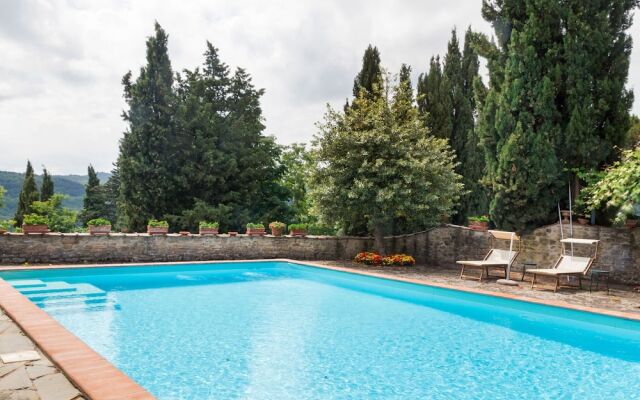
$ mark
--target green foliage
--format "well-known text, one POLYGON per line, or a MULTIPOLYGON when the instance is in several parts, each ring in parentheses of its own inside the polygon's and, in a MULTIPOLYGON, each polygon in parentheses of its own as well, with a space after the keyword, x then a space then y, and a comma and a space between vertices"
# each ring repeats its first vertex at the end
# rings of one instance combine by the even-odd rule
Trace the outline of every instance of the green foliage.
POLYGON ((444 214, 448 216, 459 198, 462 187, 459 176, 454 171, 454 158, 445 140, 432 137, 419 119, 418 112, 413 103, 407 100, 407 96, 397 96, 398 91, 407 89, 406 84, 392 87, 388 84, 383 87, 382 96, 370 99, 363 95, 354 100, 353 106, 342 113, 329 108, 322 123, 318 124, 319 132, 314 143, 316 166, 312 179, 314 185, 312 193, 322 221, 330 225, 338 224, 346 228, 364 222, 370 232, 374 233, 380 246, 382 236, 395 221, 402 221, 404 230, 414 230, 436 225, 444 214))
MULTIPOLYGON (((487 166, 487 172, 484 181, 490 184, 492 195, 491 216, 500 228, 521 230, 554 220, 555 205, 563 196, 565 190, 557 191, 567 180, 563 170, 600 168, 617 157, 614 148, 623 144, 629 127, 629 111, 633 98, 631 92, 625 88, 628 72, 631 41, 627 31, 631 22, 631 13, 637 2, 633 0, 607 0, 598 2, 539 0, 483 1, 483 17, 495 27, 497 44, 482 35, 473 35, 474 46, 481 55, 487 58, 490 78, 488 92, 478 85, 477 96, 481 103, 477 127, 487 166)), ((574 188, 578 178, 570 174, 574 188)))
POLYGON ((311 200, 308 194, 310 185, 309 178, 314 166, 311 152, 307 151, 305 145, 295 143, 284 147, 280 157, 280 162, 284 169, 281 180, 281 184, 290 196, 288 200, 291 216, 291 220, 295 222, 311 222, 317 219, 312 213, 312 207, 311 200))
POLYGON ((312 224, 310 225, 309 225, 307 230, 310 235, 323 236, 335 236, 337 235, 337 231, 333 228, 328 226, 322 225, 312 224))
POLYGON ((102 218, 97 218, 87 221, 86 225, 89 226, 111 226, 111 222, 109 220, 102 218))
POLYGON ((631 124, 627 134, 626 144, 625 148, 632 149, 635 147, 640 146, 640 118, 635 115, 631 115, 631 124))
POLYGON ((2 208, 5 206, 4 199, 6 191, 3 186, 0 186, 0 208, 2 208))
POLYGON ((25 214, 23 220, 23 225, 45 225, 49 223, 49 221, 47 217, 43 215, 35 214, 25 214))
POLYGON ((0 220, 0 229, 7 230, 7 231, 12 229, 15 226, 16 222, 17 221, 11 220, 0 220))
POLYGON ((260 223, 247 223, 246 226, 247 229, 265 229, 265 228, 264 224, 260 223))
POLYGON ((44 167, 43 171, 41 188, 40 193, 40 200, 45 201, 49 200, 54 194, 54 183, 52 177, 44 167))
POLYGON ((640 146, 633 150, 624 151, 621 161, 615 163, 607 170, 603 178, 585 189, 587 198, 587 203, 592 210, 602 206, 617 210, 615 221, 617 223, 622 223, 629 217, 640 217, 640 146))
POLYGON ((45 217, 48 221, 49 229, 54 232, 73 232, 76 227, 76 220, 77 216, 76 212, 70 210, 63 207, 64 195, 59 194, 55 194, 47 201, 36 201, 32 203, 32 207, 33 213, 45 217))
POLYGON ((147 222, 147 226, 149 227, 160 228, 167 228, 169 227, 169 223, 167 221, 161 220, 151 219, 147 222))
POLYGON ((485 215, 481 215, 479 216, 469 216, 468 219, 469 222, 489 222, 489 217, 485 215))
POLYGON ((442 70, 439 56, 431 58, 429 70, 426 75, 422 74, 419 76, 417 86, 417 101, 418 109, 424 120, 429 133, 438 138, 449 139, 451 135, 453 109, 450 92, 450 83, 444 78, 442 70))
POLYGON ((383 83, 380 55, 377 47, 369 45, 365 51, 363 57, 362 68, 354 80, 353 92, 353 96, 356 97, 360 96, 361 92, 364 92, 364 96, 369 97, 376 96, 379 89, 383 83))
POLYGON ((309 225, 305 223, 296 223, 292 224, 289 224, 289 226, 288 228, 290 232, 296 230, 305 231, 308 229, 309 225))
POLYGON ((200 221, 199 224, 199 228, 219 228, 219 222, 214 222, 200 221))
POLYGON ((79 219, 84 225, 88 225, 88 221, 98 218, 108 218, 115 219, 114 201, 117 201, 112 198, 113 194, 110 194, 109 189, 105 185, 101 185, 97 174, 92 165, 88 165, 88 178, 87 183, 85 186, 85 195, 83 203, 83 209, 79 215, 79 219))
POLYGON ((172 75, 167 49, 167 37, 162 28, 156 25, 156 34, 147 41, 147 64, 134 82, 129 74, 124 78, 125 94, 129 109, 124 115, 129 126, 121 145, 118 166, 121 194, 118 200, 118 208, 123 216, 118 218, 131 229, 137 229, 149 217, 168 219, 176 228, 193 229, 202 220, 217 220, 228 229, 238 229, 245 220, 271 220, 288 216, 287 191, 280 183, 285 167, 279 163, 280 149, 273 138, 265 136, 260 99, 264 91, 254 87, 251 77, 245 70, 238 68, 231 74, 228 67, 219 59, 218 50, 208 42, 203 66, 192 71, 186 69, 183 74, 172 75))
POLYGON ((28 161, 24 179, 18 201, 18 205, 14 219, 15 219, 18 225, 22 225, 24 215, 32 213, 32 203, 39 200, 39 195, 35 179, 33 167, 31 165, 30 161, 28 161))

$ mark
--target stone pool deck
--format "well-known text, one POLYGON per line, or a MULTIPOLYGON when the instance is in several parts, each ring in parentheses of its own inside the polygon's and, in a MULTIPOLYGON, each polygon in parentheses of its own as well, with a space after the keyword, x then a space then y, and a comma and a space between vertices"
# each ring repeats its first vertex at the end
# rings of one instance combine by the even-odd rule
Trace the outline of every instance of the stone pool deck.
POLYGON ((3 363, 0 358, 0 400, 85 400, 77 388, 72 385, 68 379, 34 344, 20 329, 13 321, 0 310, 0 355, 30 351, 35 351, 34 358, 39 357, 39 359, 30 361, 20 361, 3 363))
MULTIPOLYGON (((465 288, 534 299, 552 304, 557 303, 567 303, 574 306, 599 309, 621 313, 629 313, 635 319, 640 319, 640 287, 617 285, 611 284, 609 294, 600 284, 600 289, 589 292, 589 280, 583 280, 583 290, 564 288, 559 289, 557 293, 540 287, 536 283, 536 289, 531 289, 530 276, 526 276, 524 281, 520 281, 521 275, 520 271, 512 271, 512 278, 518 282, 519 286, 508 286, 497 284, 495 278, 487 279, 482 282, 459 278, 460 269, 443 268, 420 265, 409 267, 371 266, 359 264, 347 261, 316 261, 312 263, 329 266, 335 266, 358 272, 380 274, 391 277, 401 278, 442 285, 465 288)), ((500 274, 496 270, 493 274, 500 274)), ((549 281, 549 288, 553 283, 549 281)))

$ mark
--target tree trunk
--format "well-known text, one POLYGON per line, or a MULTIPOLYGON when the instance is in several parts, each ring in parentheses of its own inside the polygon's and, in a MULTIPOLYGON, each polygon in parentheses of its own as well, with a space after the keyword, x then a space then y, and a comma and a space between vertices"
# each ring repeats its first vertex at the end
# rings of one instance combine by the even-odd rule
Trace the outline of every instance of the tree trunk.
POLYGON ((374 227, 374 247, 377 253, 381 255, 386 255, 386 251, 384 238, 385 226, 383 223, 376 223, 374 227))

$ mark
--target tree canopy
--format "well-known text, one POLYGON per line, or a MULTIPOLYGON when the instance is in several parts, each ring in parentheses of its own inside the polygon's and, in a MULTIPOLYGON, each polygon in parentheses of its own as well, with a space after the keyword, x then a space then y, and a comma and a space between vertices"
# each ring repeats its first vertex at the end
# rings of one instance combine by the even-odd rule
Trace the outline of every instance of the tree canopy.
POLYGON ((452 153, 445 140, 431 136, 420 119, 416 107, 406 92, 411 90, 404 82, 394 87, 387 83, 381 88, 380 96, 369 97, 363 91, 354 101, 354 107, 342 112, 329 108, 322 123, 318 123, 319 131, 314 143, 316 167, 312 177, 313 186, 312 195, 323 222, 347 226, 364 222, 369 232, 374 234, 378 251, 384 252, 383 235, 390 231, 395 220, 403 219, 408 229, 419 229, 437 224, 443 216, 448 216, 459 198, 462 186, 459 175, 455 173, 452 153))

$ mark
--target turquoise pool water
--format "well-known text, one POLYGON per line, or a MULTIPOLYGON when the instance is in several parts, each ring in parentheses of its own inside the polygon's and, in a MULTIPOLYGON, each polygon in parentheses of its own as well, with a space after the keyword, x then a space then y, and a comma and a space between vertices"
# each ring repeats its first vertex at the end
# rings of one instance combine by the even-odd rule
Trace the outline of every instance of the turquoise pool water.
POLYGON ((626 320, 496 298, 355 275, 282 262, 237 263, 19 271, 0 274, 44 310, 160 399, 185 399, 636 399, 640 398, 640 323, 626 320))

